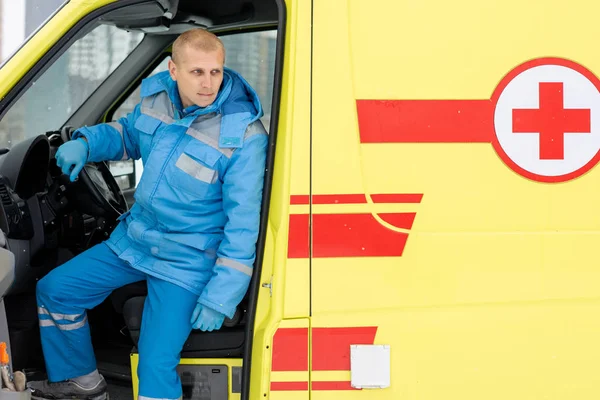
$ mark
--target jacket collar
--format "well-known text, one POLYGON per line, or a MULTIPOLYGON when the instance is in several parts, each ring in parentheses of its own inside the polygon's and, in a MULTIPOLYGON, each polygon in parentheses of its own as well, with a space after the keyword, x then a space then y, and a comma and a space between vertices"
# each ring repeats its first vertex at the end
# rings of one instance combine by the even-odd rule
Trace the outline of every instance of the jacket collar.
POLYGON ((206 107, 191 106, 183 110, 176 82, 172 80, 168 71, 161 72, 143 81, 141 87, 141 97, 147 97, 163 92, 167 93, 176 110, 184 117, 180 124, 188 126, 199 116, 215 112, 222 115, 219 147, 231 147, 235 148, 242 147, 244 134, 248 125, 263 116, 263 110, 258 95, 242 76, 229 68, 224 67, 224 79, 216 99, 212 104, 206 107))

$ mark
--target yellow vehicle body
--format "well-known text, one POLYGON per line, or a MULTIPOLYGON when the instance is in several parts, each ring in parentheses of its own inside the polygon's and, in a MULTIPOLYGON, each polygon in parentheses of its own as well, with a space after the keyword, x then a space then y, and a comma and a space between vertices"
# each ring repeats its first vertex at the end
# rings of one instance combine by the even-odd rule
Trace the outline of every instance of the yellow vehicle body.
MULTIPOLYGON (((600 241, 600 170, 598 162, 600 54, 597 50, 599 3, 588 0, 477 1, 339 0, 316 1, 286 0, 284 64, 271 197, 253 340, 250 389, 250 399, 407 399, 595 399, 600 397, 600 270, 597 252, 600 241), (390 387, 368 389, 353 387, 351 345, 389 345, 390 387)), ((71 0, 0 71, 0 94, 4 96, 26 71, 81 17, 110 0, 71 0)), ((240 360, 209 360, 238 367, 240 360)), ((181 363, 207 363, 188 359, 181 363)))

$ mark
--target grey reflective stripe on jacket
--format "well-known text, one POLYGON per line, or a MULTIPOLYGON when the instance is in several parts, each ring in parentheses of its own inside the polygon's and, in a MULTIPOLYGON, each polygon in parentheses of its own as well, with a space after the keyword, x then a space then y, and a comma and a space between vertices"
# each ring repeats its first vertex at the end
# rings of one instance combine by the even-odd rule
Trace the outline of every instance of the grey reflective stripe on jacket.
POLYGON ((175 165, 183 171, 194 178, 209 184, 213 183, 217 180, 218 176, 218 172, 203 165, 194 160, 186 154, 182 153, 178 159, 175 165))
POLYGON ((219 141, 221 122, 221 116, 219 115, 210 118, 199 118, 191 124, 186 133, 188 135, 193 137, 198 140, 219 151, 229 159, 233 153, 234 149, 230 148, 223 148, 219 147, 219 141))
POLYGON ((165 123, 170 124, 175 121, 175 110, 173 105, 166 92, 161 92, 155 95, 143 98, 141 104, 140 112, 157 119, 165 123))
POLYGON ((127 153, 126 147, 124 139, 123 127, 119 122, 113 121, 115 122, 111 122, 105 123, 118 131, 121 137, 121 141, 123 145, 123 154, 121 160, 127 160, 129 157, 127 153))
MULTIPOLYGON (((210 114, 200 116, 190 125, 186 132, 186 134, 198 140, 220 152, 230 159, 236 148, 225 148, 219 147, 219 141, 221 125, 221 115, 210 114)), ((141 104, 141 113, 157 119, 168 124, 175 122, 175 110, 173 105, 166 92, 161 92, 155 95, 143 98, 141 104)), ((245 133, 244 140, 255 135, 267 133, 261 121, 257 120, 248 126, 245 133)))
POLYGON ((252 273, 253 269, 245 265, 234 260, 229 259, 225 258, 218 258, 216 262, 216 265, 220 265, 226 267, 231 268, 238 271, 243 273, 249 276, 252 276, 252 273))
POLYGON ((244 141, 245 141, 251 137, 257 135, 263 134, 267 135, 267 132, 264 126, 260 120, 257 120, 248 126, 245 133, 244 137, 244 141))

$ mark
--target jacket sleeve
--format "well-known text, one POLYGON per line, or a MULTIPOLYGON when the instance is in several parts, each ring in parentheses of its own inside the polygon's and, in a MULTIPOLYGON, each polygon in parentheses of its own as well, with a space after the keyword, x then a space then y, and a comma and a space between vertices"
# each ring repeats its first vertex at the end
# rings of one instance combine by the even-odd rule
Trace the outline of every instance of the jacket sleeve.
POLYGON ((138 159, 141 157, 140 152, 137 131, 134 127, 134 123, 140 114, 140 105, 138 104, 133 111, 126 116, 114 122, 98 124, 90 127, 85 126, 75 131, 72 137, 73 140, 84 136, 87 140, 89 149, 88 162, 94 162, 112 160, 116 161, 130 159, 138 159))
POLYGON ((217 258, 212 276, 197 302, 232 318, 237 306, 243 298, 248 288, 252 274, 256 251, 256 244, 259 231, 260 215, 268 138, 266 134, 258 134, 247 139, 242 148, 233 152, 228 168, 223 177, 223 208, 228 220, 224 227, 224 237, 217 251, 217 258))

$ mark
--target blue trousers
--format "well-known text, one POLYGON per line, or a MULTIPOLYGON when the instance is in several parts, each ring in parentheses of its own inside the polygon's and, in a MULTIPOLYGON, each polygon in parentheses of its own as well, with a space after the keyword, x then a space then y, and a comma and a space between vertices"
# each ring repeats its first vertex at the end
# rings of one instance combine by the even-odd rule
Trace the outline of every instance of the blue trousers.
POLYGON ((148 295, 145 301, 138 349, 139 353, 138 375, 139 379, 139 395, 147 398, 176 399, 182 396, 181 382, 176 371, 182 348, 192 329, 190 321, 198 296, 178 286, 138 271, 122 260, 106 245, 102 243, 88 250, 55 269, 37 283, 37 300, 42 344, 49 380, 53 382, 65 380, 87 374, 96 369, 96 362, 92 346, 86 311, 98 305, 115 289, 130 283, 147 280, 148 295))

